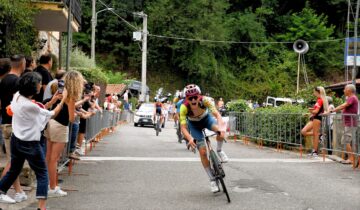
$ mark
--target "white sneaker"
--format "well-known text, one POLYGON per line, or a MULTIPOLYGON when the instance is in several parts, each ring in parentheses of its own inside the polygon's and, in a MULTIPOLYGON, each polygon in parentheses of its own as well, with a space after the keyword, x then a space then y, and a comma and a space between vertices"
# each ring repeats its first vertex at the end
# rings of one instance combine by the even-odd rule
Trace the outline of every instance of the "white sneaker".
POLYGON ((60 197, 67 196, 67 192, 62 191, 59 186, 56 186, 55 189, 51 190, 50 188, 48 191, 48 196, 49 198, 54 197, 60 197))
POLYGON ((211 192, 215 193, 220 191, 220 190, 216 182, 217 181, 210 181, 211 192))
POLYGON ((229 161, 229 159, 225 153, 224 151, 220 151, 219 153, 218 151, 218 154, 222 162, 225 163, 229 161))
POLYGON ((80 148, 79 148, 75 150, 74 153, 80 156, 84 156, 84 151, 80 148))
POLYGON ((16 193, 14 199, 17 203, 19 203, 23 201, 27 200, 28 197, 27 196, 23 190, 21 193, 16 193))
POLYGON ((7 195, 5 194, 0 194, 0 203, 5 203, 12 204, 16 203, 16 201, 7 195))

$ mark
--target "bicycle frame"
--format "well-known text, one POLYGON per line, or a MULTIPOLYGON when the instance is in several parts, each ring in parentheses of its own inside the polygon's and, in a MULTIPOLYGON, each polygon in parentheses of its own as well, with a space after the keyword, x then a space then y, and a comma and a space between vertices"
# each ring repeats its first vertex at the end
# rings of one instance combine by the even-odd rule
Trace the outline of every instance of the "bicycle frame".
MULTIPOLYGON (((205 141, 207 146, 208 159, 210 162, 210 167, 212 170, 214 176, 219 187, 219 182, 220 182, 224 192, 226 195, 227 199, 229 203, 231 202, 226 186, 224 181, 225 173, 222 166, 222 163, 216 153, 213 149, 209 138, 211 136, 217 135, 219 134, 218 132, 214 134, 210 135, 206 135, 206 133, 204 129, 203 132, 205 137, 205 141)), ((219 190, 220 192, 220 187, 219 190)))

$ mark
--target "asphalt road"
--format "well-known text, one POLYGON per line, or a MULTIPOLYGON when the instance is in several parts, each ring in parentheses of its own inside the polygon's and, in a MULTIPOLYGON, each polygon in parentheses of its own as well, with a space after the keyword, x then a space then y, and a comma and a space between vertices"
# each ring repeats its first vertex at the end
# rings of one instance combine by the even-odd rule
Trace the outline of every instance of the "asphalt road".
MULTIPOLYGON (((254 146, 243 145, 242 142, 234 142, 230 141, 224 145, 224 149, 230 158, 230 162, 224 165, 226 176, 225 180, 233 202, 227 203, 225 195, 221 193, 214 194, 210 192, 209 182, 197 155, 186 150, 184 145, 177 142, 172 122, 168 122, 165 129, 157 137, 153 128, 135 127, 131 124, 118 127, 117 131, 104 138, 89 155, 85 157, 74 166, 74 176, 62 175, 64 189, 72 190, 67 197, 59 198, 52 198, 48 200, 48 209, 52 210, 65 209, 257 209, 262 210, 267 209, 322 210, 355 210, 360 209, 360 169, 355 171, 349 166, 330 161, 324 162, 320 159, 300 159, 298 154, 286 152, 279 153, 272 149, 259 149, 254 146)), ((23 209, 35 209, 37 203, 33 202, 23 209)))

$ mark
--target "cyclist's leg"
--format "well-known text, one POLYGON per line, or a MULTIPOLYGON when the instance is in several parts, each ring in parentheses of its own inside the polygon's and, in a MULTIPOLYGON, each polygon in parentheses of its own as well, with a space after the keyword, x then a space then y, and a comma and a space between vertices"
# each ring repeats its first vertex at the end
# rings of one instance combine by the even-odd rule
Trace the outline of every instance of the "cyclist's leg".
POLYGON ((220 131, 221 132, 220 135, 218 135, 216 139, 217 141, 217 151, 221 151, 222 150, 222 146, 224 139, 224 131, 221 131, 219 127, 215 119, 212 115, 209 114, 207 118, 206 116, 205 120, 204 118, 205 122, 206 128, 215 132, 216 132, 220 131))
POLYGON ((199 150, 199 154, 201 159, 202 164, 210 180, 213 181, 214 179, 214 177, 212 173, 210 167, 210 163, 207 154, 206 144, 204 138, 204 136, 202 131, 203 127, 204 129, 203 122, 198 122, 188 121, 188 126, 190 133, 193 138, 197 140, 196 145, 197 143, 197 149, 199 150))
POLYGON ((206 119, 206 125, 208 129, 210 128, 211 130, 216 132, 220 131, 221 132, 220 135, 218 135, 216 139, 217 139, 217 152, 220 157, 222 161, 223 162, 225 163, 229 161, 229 159, 226 154, 222 149, 223 143, 225 139, 224 136, 224 131, 219 128, 219 124, 218 126, 215 119, 212 115, 209 115, 206 119))

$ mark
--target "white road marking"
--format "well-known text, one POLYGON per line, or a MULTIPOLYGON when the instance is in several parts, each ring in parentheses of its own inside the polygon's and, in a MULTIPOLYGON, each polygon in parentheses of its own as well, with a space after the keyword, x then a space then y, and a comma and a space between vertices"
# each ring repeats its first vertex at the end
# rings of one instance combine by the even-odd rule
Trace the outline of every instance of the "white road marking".
MULTIPOLYGON (((198 158, 176 157, 94 157, 88 156, 86 157, 81 157, 81 160, 88 161, 144 161, 165 162, 197 162, 201 160, 198 158)), ((322 158, 310 159, 300 158, 296 159, 286 158, 282 159, 278 158, 256 158, 258 159, 250 158, 234 158, 229 161, 230 162, 255 163, 308 163, 323 162, 322 158)), ((326 158, 324 162, 332 162, 332 160, 326 158)))

